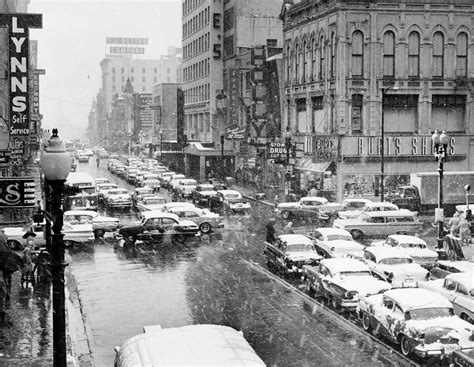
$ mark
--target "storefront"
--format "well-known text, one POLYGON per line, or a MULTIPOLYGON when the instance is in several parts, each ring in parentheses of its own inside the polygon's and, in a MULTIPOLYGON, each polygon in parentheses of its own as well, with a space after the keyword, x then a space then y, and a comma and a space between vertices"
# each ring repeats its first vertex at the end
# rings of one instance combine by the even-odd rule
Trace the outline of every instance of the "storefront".
POLYGON ((205 181, 209 176, 220 177, 235 176, 235 162, 232 150, 224 150, 223 155, 220 149, 216 149, 208 144, 196 142, 192 142, 184 149, 185 171, 185 176, 192 177, 200 181, 205 181))

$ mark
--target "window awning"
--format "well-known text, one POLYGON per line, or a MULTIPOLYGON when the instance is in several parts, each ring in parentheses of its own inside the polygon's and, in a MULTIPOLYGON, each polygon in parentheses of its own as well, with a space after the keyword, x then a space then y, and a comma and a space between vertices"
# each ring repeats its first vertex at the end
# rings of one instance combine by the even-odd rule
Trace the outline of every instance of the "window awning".
POLYGON ((307 158, 302 158, 296 163, 295 168, 296 169, 307 171, 322 173, 326 172, 332 162, 331 161, 325 162, 312 162, 312 158, 306 157, 307 158))

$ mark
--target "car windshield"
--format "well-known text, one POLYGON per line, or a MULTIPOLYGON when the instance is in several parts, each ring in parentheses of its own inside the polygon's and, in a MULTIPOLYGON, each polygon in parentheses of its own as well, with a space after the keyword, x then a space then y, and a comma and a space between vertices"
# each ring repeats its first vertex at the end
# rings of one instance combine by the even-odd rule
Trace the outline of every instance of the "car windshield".
POLYGON ((183 180, 182 185, 189 186, 197 185, 197 182, 192 180, 193 181, 184 181, 183 180))
POLYGON ((286 246, 286 252, 309 251, 311 251, 313 250, 313 246, 310 244, 290 244, 286 246))
POLYGON ((417 243, 403 243, 402 242, 401 247, 406 248, 416 248, 425 249, 427 246, 425 244, 417 243))
POLYGON ((453 315, 453 309, 446 307, 433 307, 431 308, 425 308, 415 309, 408 312, 409 319, 418 320, 427 320, 436 318, 441 317, 448 317, 453 315))
POLYGON ((370 271, 343 271, 339 273, 342 276, 348 276, 352 277, 359 276, 370 276, 372 275, 370 271))
POLYGON ((96 191, 94 187, 81 187, 80 190, 81 190, 81 194, 95 194, 96 191))
POLYGON ((332 241, 341 240, 348 241, 352 241, 352 236, 348 235, 340 234, 335 234, 333 235, 328 235, 327 237, 327 241, 332 241))
POLYGON ((128 193, 127 190, 123 189, 124 190, 111 190, 109 193, 112 195, 117 195, 126 194, 128 193))
POLYGON ((240 199, 241 197, 242 196, 238 193, 233 193, 229 194, 226 194, 225 197, 227 199, 240 199))
POLYGON ((394 257, 390 258, 385 258, 379 261, 380 264, 390 265, 409 264, 413 262, 414 261, 410 258, 397 257, 394 257))
POLYGON ((86 215, 65 215, 64 217, 64 221, 74 225, 75 224, 88 224, 92 223, 92 216, 86 215))

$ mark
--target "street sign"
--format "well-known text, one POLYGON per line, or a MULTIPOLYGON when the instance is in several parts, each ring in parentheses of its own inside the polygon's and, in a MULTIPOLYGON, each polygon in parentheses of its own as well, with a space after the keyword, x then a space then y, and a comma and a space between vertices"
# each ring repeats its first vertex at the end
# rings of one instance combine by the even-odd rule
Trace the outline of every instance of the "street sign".
POLYGON ((26 208, 35 206, 35 183, 33 177, 8 177, 6 178, 0 178, 0 208, 26 208))

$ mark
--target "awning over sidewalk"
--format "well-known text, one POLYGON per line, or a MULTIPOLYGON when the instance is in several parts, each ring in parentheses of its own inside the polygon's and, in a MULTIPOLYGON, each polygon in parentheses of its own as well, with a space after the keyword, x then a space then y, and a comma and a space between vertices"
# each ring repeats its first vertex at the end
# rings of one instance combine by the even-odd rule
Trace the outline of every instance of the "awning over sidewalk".
MULTIPOLYGON (((196 142, 192 142, 184 149, 184 153, 187 154, 201 156, 220 156, 222 153, 220 149, 216 149, 211 147, 206 147, 201 144, 202 143, 196 142)), ((228 150, 224 150, 224 156, 231 156, 233 155, 233 151, 228 150)))
POLYGON ((307 157, 303 157, 297 163, 296 162, 295 169, 313 172, 320 173, 324 173, 328 169, 332 162, 312 162, 312 158, 307 157))

